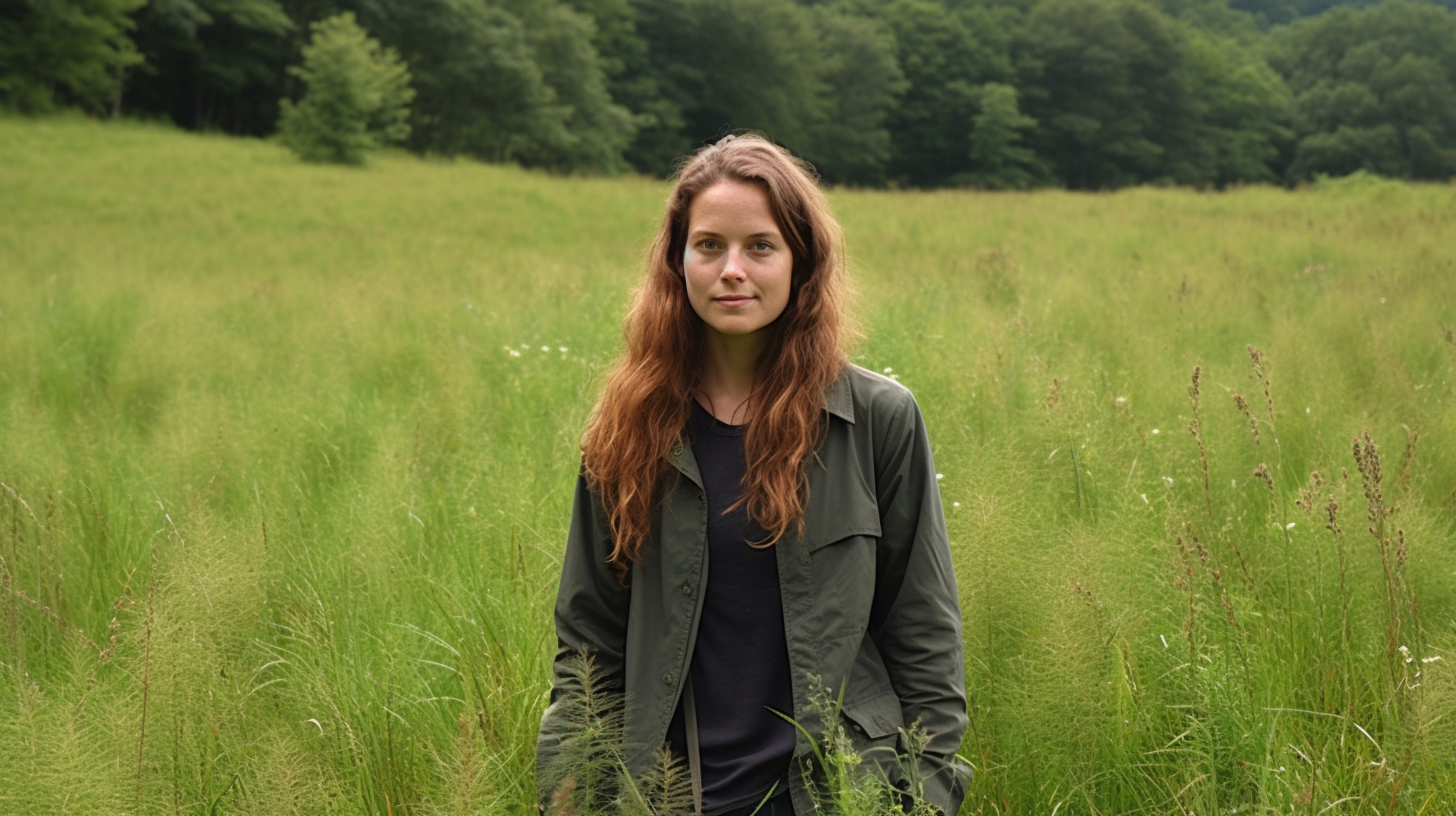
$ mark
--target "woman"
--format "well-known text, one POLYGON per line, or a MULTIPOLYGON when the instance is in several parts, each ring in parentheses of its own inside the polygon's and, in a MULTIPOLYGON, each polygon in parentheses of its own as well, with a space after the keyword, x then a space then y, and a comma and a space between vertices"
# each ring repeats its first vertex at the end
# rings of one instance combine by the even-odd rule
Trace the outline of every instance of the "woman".
POLYGON ((896 780, 898 729, 919 721, 929 741, 910 771, 921 779, 926 800, 948 815, 957 812, 971 770, 954 758, 966 726, 960 617, 935 472, 921 416, 912 396, 899 384, 849 364, 846 353, 842 233, 806 166, 764 138, 731 136, 693 155, 678 176, 625 327, 626 354, 613 370, 582 439, 583 458, 555 615, 558 643, 554 688, 538 741, 538 771, 547 772, 570 725, 560 703, 576 653, 592 654, 603 686, 624 693, 623 749, 630 773, 642 774, 665 742, 690 761, 698 807, 709 816, 748 814, 769 794, 761 814, 812 814, 805 778, 813 745, 782 713, 817 735, 824 728, 809 698, 816 683, 843 697, 842 714, 858 749, 896 780))

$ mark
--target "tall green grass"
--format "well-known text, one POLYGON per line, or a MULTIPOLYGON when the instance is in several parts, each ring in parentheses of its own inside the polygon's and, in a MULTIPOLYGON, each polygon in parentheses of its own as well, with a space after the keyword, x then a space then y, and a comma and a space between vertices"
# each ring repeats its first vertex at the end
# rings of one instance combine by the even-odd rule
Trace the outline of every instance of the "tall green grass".
MULTIPOLYGON (((508 168, 383 156, 363 170, 299 165, 275 145, 78 120, 0 120, 0 757, 0 813, 526 813, 534 810, 534 736, 554 650, 550 613, 581 424, 618 343, 620 319, 666 188, 648 180, 560 179, 508 168)), ((1456 189, 1357 178, 1296 190, 1134 190, 1113 195, 835 192, 859 286, 860 364, 899 376, 920 398, 937 454, 965 614, 972 725, 962 751, 979 769, 965 813, 1441 813, 1456 808, 1456 394, 1456 189)))

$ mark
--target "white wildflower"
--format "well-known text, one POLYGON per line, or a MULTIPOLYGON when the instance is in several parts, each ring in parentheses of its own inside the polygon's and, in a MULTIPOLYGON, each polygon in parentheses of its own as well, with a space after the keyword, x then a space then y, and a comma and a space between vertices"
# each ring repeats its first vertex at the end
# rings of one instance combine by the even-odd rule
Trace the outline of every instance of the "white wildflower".
POLYGON ((1146 493, 1140 493, 1140 497, 1144 502, 1146 504, 1150 504, 1146 493))
POLYGON ((1438 655, 1434 655, 1426 658, 1422 658, 1421 662, 1424 664, 1430 664, 1439 661, 1443 658, 1438 655))
POLYGON ((941 480, 945 477, 943 473, 937 473, 936 472, 935 477, 937 481, 941 480))
POLYGON ((520 351, 516 349, 509 349, 508 352, 512 357, 520 357, 521 355, 520 351))
POLYGON ((1286 530, 1291 530, 1295 528, 1296 524, 1295 522, 1289 522, 1285 527, 1286 530))
POLYGON ((893 368, 891 367, 886 367, 883 369, 883 373, 887 375, 893 373, 893 368))
POLYGON ((1154 429, 1151 429, 1151 434, 1154 435, 1158 435, 1160 432, 1160 430, 1156 428, 1152 428, 1154 429))
POLYGON ((1168 476, 1163 476, 1162 479, 1166 486, 1171 487, 1174 485, 1175 481, 1172 477, 1168 476))
POLYGON ((544 352, 548 352, 552 349, 548 346, 543 345, 542 347, 541 345, 541 351, 544 352))

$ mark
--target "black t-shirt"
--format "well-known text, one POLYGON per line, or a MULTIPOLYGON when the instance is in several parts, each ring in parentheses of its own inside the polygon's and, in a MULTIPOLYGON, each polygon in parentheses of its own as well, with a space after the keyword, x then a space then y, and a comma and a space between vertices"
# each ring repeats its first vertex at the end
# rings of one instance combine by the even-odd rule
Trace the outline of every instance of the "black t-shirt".
MULTIPOLYGON (((747 427, 722 424, 694 401, 689 433, 706 495, 707 511, 708 568, 701 615, 689 674, 696 702, 705 813, 709 815, 757 802, 772 785, 785 777, 795 742, 794 726, 774 712, 792 715, 792 691, 775 549, 749 547, 769 537, 741 506, 724 516, 723 511, 743 496, 742 480, 746 470, 744 439, 747 427)), ((683 710, 680 702, 669 730, 669 742, 678 756, 687 757, 683 710)))

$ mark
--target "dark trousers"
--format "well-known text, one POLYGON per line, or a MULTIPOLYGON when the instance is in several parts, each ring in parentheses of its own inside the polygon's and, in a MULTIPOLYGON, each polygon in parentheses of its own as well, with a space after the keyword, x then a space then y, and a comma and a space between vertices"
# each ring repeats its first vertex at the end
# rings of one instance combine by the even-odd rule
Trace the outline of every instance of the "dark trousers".
POLYGON ((785 790, 777 794, 758 809, 758 802, 721 814, 721 816, 795 816, 790 794, 785 790))

